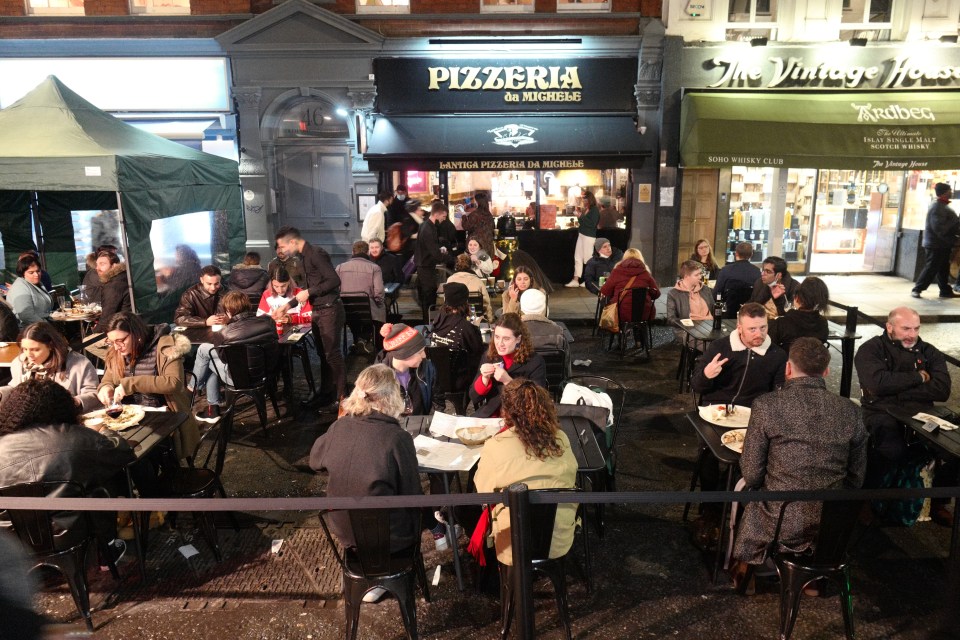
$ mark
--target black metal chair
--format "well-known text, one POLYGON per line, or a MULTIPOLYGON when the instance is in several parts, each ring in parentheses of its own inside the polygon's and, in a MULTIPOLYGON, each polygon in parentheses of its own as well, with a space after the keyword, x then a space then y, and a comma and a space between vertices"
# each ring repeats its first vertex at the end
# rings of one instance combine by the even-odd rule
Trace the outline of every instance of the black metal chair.
POLYGON ((649 358, 652 341, 652 332, 650 322, 644 318, 647 309, 648 289, 644 287, 631 289, 631 321, 620 321, 620 354, 622 358, 625 354, 626 348, 626 339, 629 332, 633 332, 637 341, 637 346, 641 345, 645 352, 646 357, 649 358))
MULTIPOLYGON (((232 405, 203 435, 193 454, 194 466, 186 467, 175 467, 164 471, 161 477, 161 490, 164 496, 176 498, 198 498, 227 497, 221 479, 228 443, 232 435, 234 409, 232 405), (204 451, 203 461, 197 465, 204 451)), ((222 560, 222 554, 213 520, 213 514, 202 510, 191 514, 214 553, 218 562, 222 560)), ((239 531, 239 526, 231 512, 229 516, 235 529, 239 531)))
MULTIPOLYGON (((369 295, 358 293, 341 294, 341 300, 344 307, 346 320, 343 331, 343 342, 344 354, 347 355, 347 330, 352 327, 358 334, 365 328, 369 330, 375 345, 375 350, 382 348, 382 339, 377 330, 376 324, 373 318, 370 305, 371 301, 369 295)), ((358 335, 353 335, 353 342, 357 343, 358 335)))
MULTIPOLYGON (((558 504, 530 504, 530 521, 531 541, 529 555, 533 571, 545 575, 551 582, 554 589, 558 612, 568 640, 572 639, 572 631, 568 608, 565 568, 566 554, 557 558, 549 558, 558 504)), ((513 574, 514 566, 498 563, 500 571, 501 615, 501 639, 505 640, 508 636, 514 612, 513 574)), ((529 493, 553 493, 566 492, 577 494, 575 489, 537 489, 529 493)), ((589 567, 589 553, 586 546, 587 562, 589 567)), ((586 529, 582 532, 586 540, 586 529)))
MULTIPOLYGON (((293 366, 293 359, 297 358, 300 360, 304 375, 307 382, 309 391, 311 395, 315 394, 316 388, 310 358, 310 352, 314 347, 313 337, 312 334, 305 334, 298 341, 286 343, 287 361, 285 364, 288 372, 292 372, 293 366)), ((285 393, 292 398, 292 390, 285 389, 285 393)))
POLYGON ((562 384, 567 374, 566 361, 567 363, 567 353, 559 349, 541 347, 534 350, 542 356, 546 364, 546 370, 547 388, 556 402, 559 398, 562 389, 562 384))
POLYGON ((477 316, 483 317, 485 314, 484 302, 482 293, 478 292, 470 292, 468 296, 468 305, 473 309, 477 316))
POLYGON ((444 346, 426 347, 427 358, 433 363, 436 372, 439 389, 444 395, 444 401, 448 400, 452 402, 459 416, 466 414, 468 381, 466 385, 457 385, 457 374, 465 368, 469 370, 476 370, 477 362, 470 363, 467 352, 458 350, 454 351, 444 346))
POLYGON ((739 287, 735 288, 729 288, 725 291, 723 300, 724 302, 724 308, 723 319, 736 319, 738 311, 742 305, 749 301, 752 294, 752 287, 739 287))
POLYGON ((605 393, 610 397, 613 403, 613 423, 607 427, 605 432, 607 448, 609 452, 608 469, 611 490, 615 490, 615 475, 617 467, 617 441, 620 430, 626 395, 626 386, 610 378, 596 375, 581 375, 567 378, 560 384, 561 394, 567 383, 572 383, 605 393))
MULTIPOLYGON (((849 565, 847 551, 851 537, 863 505, 864 501, 824 501, 822 505, 820 523, 812 554, 799 554, 785 553, 778 550, 779 537, 786 508, 793 503, 787 502, 782 504, 772 542, 768 548, 768 554, 776 567, 780 581, 780 618, 779 639, 789 640, 799 611, 800 599, 805 586, 814 580, 827 579, 838 584, 846 637, 851 640, 855 637, 849 565)), ((753 572, 752 565, 740 587, 741 593, 745 590, 753 572)))
POLYGON ((430 602, 429 590, 420 545, 421 522, 419 509, 408 509, 415 524, 414 536, 417 541, 409 548, 393 554, 390 550, 391 534, 390 510, 385 509, 347 510, 357 548, 344 549, 342 555, 326 523, 326 512, 321 513, 320 522, 329 543, 342 570, 344 605, 346 620, 345 636, 347 640, 354 640, 357 635, 360 611, 364 594, 378 586, 397 597, 407 636, 411 640, 417 640, 415 589, 419 581, 425 601, 430 602))
MULTIPOLYGON (((35 563, 32 570, 42 566, 53 568, 63 575, 67 582, 76 606, 88 629, 92 632, 94 628, 90 610, 88 585, 86 577, 86 553, 90 539, 95 538, 89 512, 73 512, 15 509, 8 509, 7 514, 20 541, 31 554, 35 563), (77 518, 78 525, 55 534, 53 524, 54 518, 62 518, 66 515, 77 518)), ((53 482, 47 481, 21 484, 0 488, 0 496, 38 498, 50 496, 83 496, 83 487, 77 482, 53 482)), ((119 580, 119 573, 103 541, 97 543, 114 579, 119 580)))
POLYGON ((279 362, 279 344, 272 342, 225 345, 216 347, 217 353, 226 370, 222 370, 216 360, 212 360, 216 372, 228 393, 233 396, 232 404, 240 397, 245 396, 251 398, 255 404, 263 431, 267 436, 266 395, 269 394, 276 417, 280 415, 277 399, 276 386, 276 378, 279 362))

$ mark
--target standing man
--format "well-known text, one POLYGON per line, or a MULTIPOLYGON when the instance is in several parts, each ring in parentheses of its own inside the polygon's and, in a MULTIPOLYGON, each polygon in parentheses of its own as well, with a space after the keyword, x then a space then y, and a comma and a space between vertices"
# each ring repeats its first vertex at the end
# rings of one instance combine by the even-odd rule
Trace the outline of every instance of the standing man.
MULTIPOLYGON (((935 402, 948 400, 951 389, 951 380, 944 356, 938 349, 920 338, 920 319, 917 312, 907 307, 899 307, 889 313, 885 328, 885 332, 864 342, 856 353, 855 363, 862 394, 861 403, 865 425, 870 435, 866 488, 879 488, 885 475, 906 459, 907 451, 904 427, 886 411, 891 407, 909 407, 919 412, 931 409, 935 402)), ((951 522, 945 500, 932 500, 931 517, 940 524, 951 522)), ((938 473, 934 480, 934 486, 950 486, 956 474, 938 473)))
POLYGON ((282 268, 287 272, 297 287, 304 288, 306 284, 303 266, 300 257, 286 255, 277 243, 275 246, 276 257, 268 263, 268 274, 271 280, 276 280, 277 271, 282 268))
POLYGON ((386 212, 394 200, 393 194, 386 192, 382 192, 377 195, 378 202, 373 205, 366 213, 361 230, 361 239, 368 243, 375 239, 381 239, 385 237, 385 230, 386 212))
POLYGON ((344 395, 346 381, 343 354, 341 348, 341 338, 345 321, 345 312, 340 297, 340 279, 333 267, 328 253, 322 248, 314 247, 303 239, 297 227, 284 226, 276 233, 276 242, 285 255, 302 258, 307 287, 296 294, 296 298, 301 305, 309 300, 312 307, 312 329, 321 363, 321 389, 301 403, 308 406, 316 404, 327 405, 337 401, 344 395))
POLYGON ((222 274, 220 269, 213 265, 207 265, 201 270, 199 282, 184 291, 175 314, 174 323, 181 326, 208 326, 225 324, 228 319, 222 308, 222 298, 226 291, 222 286, 222 274))
POLYGON ((437 201, 432 204, 430 215, 420 226, 415 247, 415 262, 417 266, 418 286, 419 299, 423 315, 423 324, 430 324, 429 307, 436 302, 438 283, 435 267, 445 262, 446 258, 439 241, 438 225, 444 219, 448 217, 448 207, 441 201, 437 201))
POLYGON ((396 223, 402 223, 407 219, 408 215, 406 208, 408 193, 406 185, 400 183, 396 188, 393 196, 385 211, 385 225, 387 228, 396 223))
POLYGON ((564 286, 568 287, 586 287, 585 283, 580 281, 585 265, 592 257, 597 236, 597 229, 600 218, 599 208, 594 193, 590 191, 584 191, 582 200, 584 205, 588 207, 586 211, 579 216, 579 232, 574 256, 575 264, 574 278, 564 286))
POLYGON ((936 199, 928 210, 922 243, 925 251, 925 264, 911 294, 915 298, 919 298, 936 276, 940 292, 939 297, 944 298, 956 297, 949 283, 950 254, 960 232, 960 220, 949 204, 953 189, 948 183, 936 183, 935 188, 936 199))

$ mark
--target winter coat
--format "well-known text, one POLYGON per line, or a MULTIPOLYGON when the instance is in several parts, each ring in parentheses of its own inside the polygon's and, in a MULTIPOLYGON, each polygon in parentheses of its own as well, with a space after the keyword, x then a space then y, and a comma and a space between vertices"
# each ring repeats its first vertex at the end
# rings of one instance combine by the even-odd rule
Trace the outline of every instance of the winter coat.
POLYGON ((95 268, 95 262, 93 267, 89 268, 85 275, 82 283, 83 289, 83 302, 100 304, 101 300, 101 290, 102 286, 100 281, 100 277, 95 268))
POLYGON ((469 294, 477 294, 481 295, 483 302, 483 314, 487 322, 493 323, 494 317, 494 313, 487 288, 485 282, 471 272, 455 272, 448 277, 446 283, 460 283, 467 287, 469 294))
MULTIPOLYGON (((65 370, 55 376, 54 380, 68 391, 80 404, 81 412, 86 413, 102 406, 96 394, 99 380, 96 370, 92 364, 85 356, 73 351, 68 351, 66 361, 65 370)), ((26 355, 22 354, 13 360, 10 367, 11 379, 10 383, 0 389, 0 397, 5 397, 13 387, 18 385, 25 380, 37 377, 27 365, 26 355)))
MULTIPOLYGON (((479 367, 491 361, 486 353, 481 358, 474 381, 469 388, 469 396, 472 402, 476 404, 484 400, 485 404, 476 409, 473 415, 480 418, 490 417, 495 414, 499 414, 501 403, 501 396, 503 385, 492 377, 490 389, 483 388, 482 377, 479 372, 479 367)), ((526 362, 520 363, 514 360, 506 372, 514 379, 521 377, 529 379, 547 389, 546 370, 546 365, 543 357, 534 352, 528 358, 526 362)))
MULTIPOLYGON (((310 453, 309 464, 314 471, 328 471, 326 497, 350 497, 408 495, 422 495, 417 457, 412 436, 401 428, 397 420, 382 413, 375 411, 365 416, 344 416, 332 424, 326 432, 315 441, 310 453)), ((416 542, 420 534, 419 509, 406 510, 392 510, 390 514, 390 551, 397 552, 406 549, 416 542)), ((355 548, 356 544, 348 514, 344 510, 329 514, 330 527, 345 548, 355 548)))
POLYGON ((270 286, 270 277, 267 271, 259 265, 252 265, 238 264, 233 267, 229 276, 229 286, 231 290, 239 291, 249 296, 255 295, 259 296, 270 286))
POLYGON ((384 283, 403 283, 405 279, 403 274, 402 265, 398 257, 390 253, 384 251, 377 259, 370 259, 381 268, 382 276, 384 283))
POLYGON ((919 339, 913 349, 905 349, 900 342, 894 343, 885 332, 864 342, 857 351, 854 361, 862 394, 861 402, 865 415, 872 411, 885 412, 887 407, 896 407, 906 404, 932 406, 934 402, 943 402, 949 398, 951 390, 951 380, 944 356, 936 347, 919 339), (922 368, 930 374, 930 382, 924 383, 918 367, 922 368))
POLYGON ((267 268, 269 278, 274 280, 278 270, 282 267, 286 271, 297 286, 302 288, 306 287, 306 279, 302 261, 299 255, 282 260, 275 258, 270 261, 267 268))
POLYGON ((476 240, 489 257, 495 255, 494 238, 494 231, 495 225, 494 220, 489 210, 477 209, 461 218, 462 229, 467 232, 467 243, 471 238, 476 240))
POLYGON ((701 405, 733 403, 737 405, 750 407, 755 397, 782 387, 784 380, 787 354, 771 342, 768 335, 760 347, 747 349, 735 330, 727 337, 713 341, 697 361, 690 387, 697 393, 701 393, 701 405), (705 366, 718 354, 729 361, 723 366, 719 375, 712 379, 707 378, 703 373, 705 366))
POLYGON ((937 198, 928 209, 922 243, 924 249, 951 249, 954 245, 960 232, 960 220, 952 208, 945 202, 937 198))
POLYGON ((384 282, 380 267, 365 256, 355 256, 335 268, 341 282, 341 295, 364 294, 369 297, 372 320, 382 323, 386 322, 386 310, 384 300, 384 282))
MULTIPOLYGON (((416 370, 410 369, 410 379, 404 391, 410 400, 413 415, 429 415, 433 406, 434 392, 436 385, 436 368, 428 359, 424 359, 416 370)), ((393 369, 393 355, 389 352, 381 350, 375 358, 375 363, 381 363, 393 369)))
MULTIPOLYGON (((530 490, 559 488, 566 489, 575 487, 578 466, 565 433, 558 430, 556 438, 561 443, 562 456, 540 459, 529 456, 514 429, 508 429, 492 437, 484 443, 474 481, 478 492, 489 493, 508 487, 515 483, 525 483, 530 490)), ((573 543, 577 505, 570 503, 558 504, 549 553, 550 558, 560 557, 568 552, 573 543)), ((509 508, 502 504, 492 506, 492 522, 494 541, 498 560, 507 565, 513 565, 509 508)))
POLYGON ((572 376, 572 360, 570 356, 570 349, 563 328, 545 316, 537 314, 525 314, 522 318, 532 341, 533 346, 535 350, 561 350, 564 354, 564 370, 567 377, 572 376))
POLYGON ((465 390, 472 380, 482 354, 487 347, 484 343, 479 329, 465 317, 455 313, 446 313, 441 311, 433 325, 430 335, 430 341, 434 347, 446 347, 451 351, 461 352, 458 370, 454 372, 456 388, 465 390))
POLYGON ((12 308, 21 326, 26 326, 49 317, 52 307, 52 300, 49 294, 41 288, 30 283, 22 277, 18 277, 10 286, 7 295, 7 301, 12 308))
POLYGON ((102 310, 100 318, 93 332, 104 332, 113 315, 119 312, 132 310, 128 284, 126 275, 127 265, 123 262, 112 265, 105 273, 98 276, 101 287, 100 293, 101 297, 100 301, 102 310))
POLYGON ((756 281, 760 278, 761 272, 759 268, 747 260, 738 260, 727 264, 719 271, 714 292, 720 294, 726 301, 729 291, 737 289, 752 289, 756 281))
POLYGON ((811 311, 794 308, 788 311, 782 316, 769 322, 768 334, 773 342, 789 354, 790 347, 797 338, 804 337, 813 337, 825 343, 829 335, 829 331, 827 319, 817 311, 811 311))
POLYGON ((258 315, 251 310, 242 312, 234 316, 230 320, 219 332, 215 332, 212 337, 212 343, 217 346, 239 344, 270 343, 277 343, 278 337, 274 320, 268 316, 258 315))
MULTIPOLYGON (((620 299, 620 295, 632 277, 637 277, 630 286, 632 289, 646 287, 648 291, 645 312, 642 320, 651 320, 656 317, 655 300, 659 298, 661 293, 656 282, 641 260, 631 258, 623 261, 612 271, 610 276, 601 288, 599 292, 611 302, 620 299)), ((630 290, 623 297, 618 306, 619 319, 621 323, 632 321, 632 298, 633 294, 630 290)))
POLYGON ((183 360, 184 356, 191 351, 191 343, 184 335, 165 333, 166 325, 154 326, 154 338, 147 350, 156 350, 156 375, 118 376, 115 371, 108 366, 97 391, 105 387, 114 388, 122 383, 126 395, 141 394, 157 394, 162 395, 169 410, 186 413, 188 418, 173 435, 177 455, 182 458, 193 454, 200 437, 199 428, 191 409, 191 396, 185 387, 183 360))
MULTIPOLYGON (((510 289, 509 284, 502 294, 502 314, 511 313, 521 314, 520 301, 524 291, 519 292, 517 298, 513 299, 509 294, 510 289)), ((546 291, 542 288, 537 289, 545 295, 547 295, 546 291)))
MULTIPOLYGON (((786 381, 783 389, 758 397, 753 404, 740 462, 740 469, 747 487, 773 491, 860 489, 865 476, 867 434, 858 407, 852 402, 828 391, 822 377, 802 377, 786 381)), ((772 542, 782 502, 746 502, 733 554, 738 559, 753 564, 763 563, 767 545, 772 542)), ((780 551, 792 553, 811 552, 819 526, 821 505, 816 502, 793 502, 786 509, 779 536, 780 551)))
POLYGON ((415 245, 414 253, 415 263, 418 269, 433 269, 438 265, 443 265, 446 261, 446 256, 441 253, 438 225, 428 219, 420 225, 415 245))
POLYGON ((612 273, 613 269, 622 258, 623 252, 616 248, 612 248, 612 252, 610 257, 606 258, 595 252, 592 258, 585 263, 583 274, 583 280, 588 291, 596 295, 600 293, 600 287, 599 278, 607 274, 612 273))
POLYGON ((174 313, 174 324, 182 326, 206 326, 206 320, 212 315, 223 314, 222 299, 228 290, 222 286, 216 293, 211 295, 204 290, 201 284, 197 283, 189 288, 182 294, 179 305, 174 313))

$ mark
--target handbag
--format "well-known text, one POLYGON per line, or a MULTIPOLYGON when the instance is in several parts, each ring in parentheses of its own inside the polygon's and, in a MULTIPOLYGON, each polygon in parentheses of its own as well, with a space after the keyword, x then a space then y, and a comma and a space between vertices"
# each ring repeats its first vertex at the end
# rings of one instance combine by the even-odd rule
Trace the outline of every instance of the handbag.
POLYGON ((599 321, 600 328, 611 333, 620 333, 618 309, 620 303, 636 278, 636 275, 629 280, 624 288, 615 302, 612 302, 604 306, 599 321))

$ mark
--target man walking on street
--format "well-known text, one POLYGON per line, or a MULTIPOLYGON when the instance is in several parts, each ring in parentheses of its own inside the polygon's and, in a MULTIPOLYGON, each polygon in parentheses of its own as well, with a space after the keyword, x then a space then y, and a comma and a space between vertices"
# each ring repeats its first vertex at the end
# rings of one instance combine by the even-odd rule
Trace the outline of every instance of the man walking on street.
POLYGON ((914 298, 919 298, 936 276, 941 298, 956 297, 949 283, 950 254, 960 231, 960 220, 949 204, 953 190, 951 186, 945 183, 937 183, 934 188, 937 198, 928 210, 922 244, 925 252, 925 265, 911 293, 914 298))
POLYGON ((415 247, 415 262, 417 266, 418 287, 419 299, 425 324, 430 324, 429 307, 435 302, 439 283, 436 274, 436 266, 446 261, 445 254, 441 249, 438 232, 438 224, 448 217, 448 209, 445 203, 438 201, 432 205, 430 216, 420 226, 415 247))
POLYGON ((312 307, 312 329, 321 363, 321 389, 301 403, 305 405, 326 405, 338 400, 345 394, 345 370, 341 344, 341 338, 345 321, 345 312, 340 297, 340 279, 333 267, 328 253, 322 248, 314 247, 303 239, 297 227, 284 226, 276 233, 276 242, 286 256, 301 256, 307 286, 295 295, 301 305, 309 299, 312 307))

